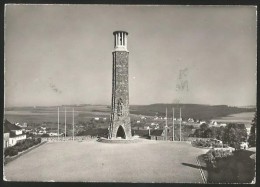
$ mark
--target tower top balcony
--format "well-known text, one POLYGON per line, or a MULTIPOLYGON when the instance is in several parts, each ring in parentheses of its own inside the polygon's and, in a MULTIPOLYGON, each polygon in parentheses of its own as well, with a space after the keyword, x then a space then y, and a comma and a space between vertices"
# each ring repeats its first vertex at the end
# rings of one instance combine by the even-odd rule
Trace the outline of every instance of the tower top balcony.
POLYGON ((127 51, 127 40, 128 32, 124 31, 115 31, 114 33, 113 31, 114 39, 114 50, 117 51, 127 51))

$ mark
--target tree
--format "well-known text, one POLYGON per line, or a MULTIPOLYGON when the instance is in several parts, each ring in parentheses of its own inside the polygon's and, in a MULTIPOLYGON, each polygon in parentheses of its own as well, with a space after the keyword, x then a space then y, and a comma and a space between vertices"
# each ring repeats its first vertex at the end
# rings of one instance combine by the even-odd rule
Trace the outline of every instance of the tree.
POLYGON ((209 127, 209 125, 205 123, 204 123, 200 125, 200 129, 203 131, 206 131, 209 127))
POLYGON ((248 140, 249 144, 251 147, 255 147, 256 145, 256 137, 257 123, 257 113, 256 111, 254 119, 252 121, 250 132, 249 138, 248 140))
POLYGON ((240 147, 241 142, 246 141, 247 137, 247 132, 246 128, 244 124, 228 124, 226 128, 225 127, 224 139, 223 137, 224 142, 229 144, 231 146, 237 149, 241 148, 240 147))
POLYGON ((216 128, 216 137, 218 140, 222 140, 223 142, 225 133, 225 127, 221 126, 221 127, 216 128))
POLYGON ((204 137, 207 138, 213 138, 213 133, 211 129, 209 128, 205 130, 204 133, 204 137))
POLYGON ((203 136, 203 131, 200 129, 196 129, 194 133, 194 137, 198 137, 202 138, 203 136))

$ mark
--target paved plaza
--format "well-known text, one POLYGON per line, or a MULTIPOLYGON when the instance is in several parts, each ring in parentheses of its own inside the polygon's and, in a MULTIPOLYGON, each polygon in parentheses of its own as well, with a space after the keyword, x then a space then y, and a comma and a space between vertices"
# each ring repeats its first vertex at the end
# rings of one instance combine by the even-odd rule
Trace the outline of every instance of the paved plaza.
POLYGON ((182 183, 203 183, 199 168, 197 166, 196 157, 206 150, 193 147, 188 143, 184 142, 169 142, 145 140, 137 143, 119 144, 111 144, 98 142, 94 140, 81 142, 49 142, 29 152, 15 160, 7 164, 4 168, 5 179, 12 181, 60 181, 67 182, 71 181, 80 182, 131 182, 182 183))

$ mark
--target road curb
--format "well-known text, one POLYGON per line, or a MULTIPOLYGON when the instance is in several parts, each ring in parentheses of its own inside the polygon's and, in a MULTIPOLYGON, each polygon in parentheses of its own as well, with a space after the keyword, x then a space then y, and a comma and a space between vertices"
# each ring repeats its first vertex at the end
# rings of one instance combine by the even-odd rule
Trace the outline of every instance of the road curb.
POLYGON ((196 157, 196 160, 197 164, 199 167, 200 173, 204 184, 205 183, 206 185, 207 181, 207 180, 204 173, 202 169, 202 166, 201 165, 198 157, 196 157))

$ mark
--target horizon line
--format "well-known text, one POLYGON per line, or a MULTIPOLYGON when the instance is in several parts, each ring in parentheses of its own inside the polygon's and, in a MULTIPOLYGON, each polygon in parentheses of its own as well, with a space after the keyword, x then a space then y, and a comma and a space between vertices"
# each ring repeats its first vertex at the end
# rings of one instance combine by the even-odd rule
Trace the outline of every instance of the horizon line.
MULTIPOLYGON (((219 104, 209 104, 191 103, 153 103, 149 104, 131 104, 128 106, 146 106, 159 104, 164 105, 182 105, 180 104, 187 105, 199 105, 216 106, 220 106, 237 107, 255 107, 256 109, 257 105, 256 104, 242 105, 237 105, 219 104)), ((53 105, 26 105, 16 106, 18 105, 10 106, 4 106, 4 110, 6 108, 10 108, 15 107, 13 108, 26 107, 55 107, 72 106, 77 106, 75 107, 87 105, 92 106, 109 106, 112 104, 96 104, 84 103, 82 104, 71 104, 53 105)))

